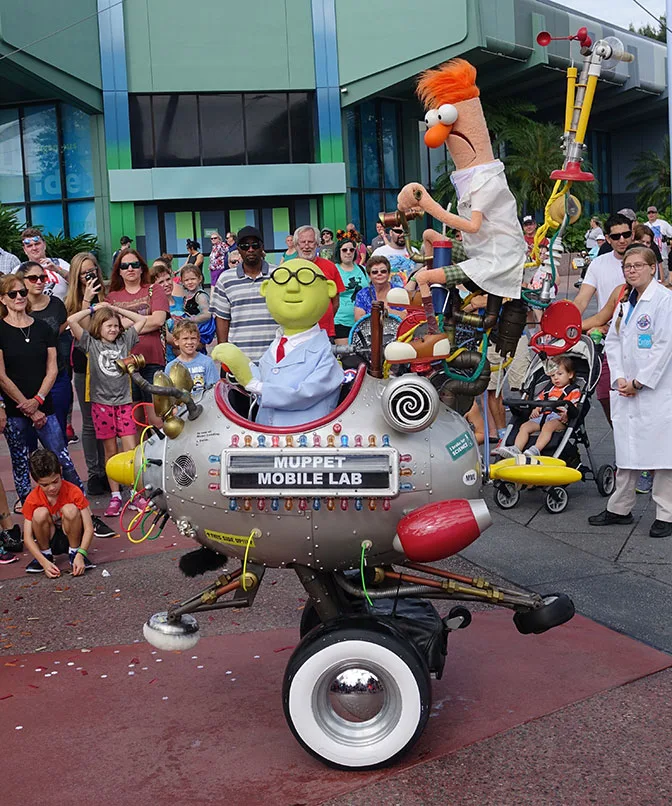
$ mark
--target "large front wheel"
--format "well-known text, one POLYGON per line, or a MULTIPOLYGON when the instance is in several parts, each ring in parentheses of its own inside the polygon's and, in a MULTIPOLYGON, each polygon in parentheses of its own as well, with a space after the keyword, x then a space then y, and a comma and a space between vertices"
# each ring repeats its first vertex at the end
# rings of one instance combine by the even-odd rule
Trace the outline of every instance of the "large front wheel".
POLYGON ((372 769, 389 764, 413 745, 421 734, 427 722, 431 705, 431 685, 426 665, 413 644, 394 630, 368 620, 363 626, 331 625, 308 635, 295 651, 287 666, 283 687, 283 702, 286 719, 296 738, 307 751, 328 765, 344 769, 361 770, 372 769))

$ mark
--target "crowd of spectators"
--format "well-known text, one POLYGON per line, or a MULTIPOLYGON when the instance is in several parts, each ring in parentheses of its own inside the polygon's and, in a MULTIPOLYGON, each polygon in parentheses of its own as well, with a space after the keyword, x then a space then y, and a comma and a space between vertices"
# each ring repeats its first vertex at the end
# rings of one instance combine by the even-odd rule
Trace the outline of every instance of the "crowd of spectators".
MULTIPOLYGON (((112 495, 105 516, 116 516, 121 508, 121 490, 105 474, 105 463, 116 451, 137 444, 140 424, 161 425, 150 404, 150 397, 115 370, 115 360, 137 352, 146 358, 142 376, 151 383, 155 373, 179 361, 190 371, 198 395, 215 382, 219 372, 207 354, 210 342, 233 342, 253 360, 258 360, 276 336, 277 327, 261 294, 261 286, 276 266, 269 264, 262 232, 250 225, 235 233, 211 233, 209 258, 210 290, 204 288, 205 257, 197 240, 187 240, 187 261, 176 272, 172 255, 160 255, 150 266, 125 235, 115 255, 108 284, 94 254, 77 253, 70 263, 46 254, 46 242, 38 229, 27 228, 21 236, 26 261, 0 249, 0 387, 3 398, 0 421, 9 448, 17 500, 11 513, 0 484, 0 563, 16 559, 6 548, 20 542, 12 515, 20 515, 31 493, 31 477, 53 504, 39 474, 52 469, 44 455, 55 455, 61 480, 79 513, 85 509, 84 486, 73 464, 67 444, 79 439, 70 422, 74 395, 82 415, 81 437, 87 472, 86 489, 88 496, 112 495), (33 454, 43 458, 33 467, 33 454)), ((667 278, 668 238, 672 238, 672 227, 650 206, 645 225, 623 210, 601 223, 594 218, 584 239, 595 254, 574 302, 582 313, 595 295, 599 314, 585 319, 585 328, 609 333, 597 395, 609 420, 614 394, 645 397, 646 380, 623 377, 622 358, 617 379, 610 376, 619 337, 608 326, 616 310, 621 318, 626 290, 628 304, 636 308, 638 297, 649 300, 648 283, 638 285, 622 273, 633 243, 641 244, 640 259, 625 265, 626 275, 651 265, 659 285, 667 278)), ((387 301, 388 290, 401 285, 413 289, 412 275, 417 269, 402 228, 377 226, 377 234, 368 247, 352 223, 336 232, 303 224, 288 238, 279 264, 297 258, 313 262, 339 289, 320 325, 336 344, 346 344, 354 325, 370 314, 374 300, 387 301)), ((493 371, 487 406, 490 434, 483 433, 484 414, 476 403, 468 418, 482 441, 499 441, 506 425, 501 381, 493 371)), ((667 511, 667 476, 657 468, 638 468, 637 490, 654 488, 660 522, 672 528, 672 500, 667 511)), ((508 376, 509 387, 520 388, 530 358, 526 337, 522 338, 508 376)), ((34 571, 46 570, 44 536, 54 530, 32 523, 34 571)), ((624 518, 633 476, 620 474, 618 502, 604 511, 624 518)), ((90 517, 93 531, 100 538, 117 532, 96 516, 90 517)), ((531 215, 521 221, 531 251, 537 224, 531 215)), ((88 521, 85 517, 72 548, 87 548, 88 521)), ((469 296, 469 310, 481 310, 487 303, 486 296, 469 296)), ((454 262, 458 261, 463 253, 458 234, 454 239, 454 262)), ((49 507, 49 524, 58 530, 62 524, 49 507)), ((405 309, 390 307, 386 313, 403 319, 405 309)), ((664 308, 672 296, 666 290, 658 302, 664 308)), ((76 566, 80 574, 89 566, 78 560, 76 566)), ((142 499, 129 502, 139 509, 146 504, 142 499)), ((495 367, 501 362, 495 354, 488 356, 495 367)), ((625 469, 622 449, 616 455, 625 469)), ((55 473, 46 474, 56 486, 55 473)))

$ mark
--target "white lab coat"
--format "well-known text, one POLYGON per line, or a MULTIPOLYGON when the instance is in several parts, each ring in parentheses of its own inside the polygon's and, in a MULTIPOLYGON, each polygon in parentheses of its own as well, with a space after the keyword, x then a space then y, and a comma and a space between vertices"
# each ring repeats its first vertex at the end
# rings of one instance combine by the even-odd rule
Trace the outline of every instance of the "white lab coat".
POLYGON ((672 363, 672 292, 653 280, 641 295, 626 323, 626 318, 631 305, 627 300, 622 304, 623 310, 618 334, 615 327, 619 318, 617 309, 606 339, 606 353, 611 375, 613 389, 618 378, 635 379, 645 387, 633 397, 623 397, 613 390, 610 395, 617 468, 637 470, 672 469, 672 363))
POLYGON ((524 265, 526 258, 526 244, 518 218, 515 199, 508 187, 502 161, 497 160, 477 168, 453 172, 451 179, 458 193, 458 215, 471 220, 473 211, 482 212, 483 223, 477 233, 463 232, 463 243, 468 259, 458 264, 471 280, 485 292, 504 297, 520 299, 524 265))

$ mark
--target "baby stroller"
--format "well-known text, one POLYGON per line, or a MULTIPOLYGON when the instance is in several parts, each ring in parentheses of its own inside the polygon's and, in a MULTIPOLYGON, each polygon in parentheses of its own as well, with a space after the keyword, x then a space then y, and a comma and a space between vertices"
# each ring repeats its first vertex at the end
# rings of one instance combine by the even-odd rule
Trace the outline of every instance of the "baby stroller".
MULTIPOLYGON (((599 380, 601 369, 601 352, 590 338, 584 335, 566 354, 572 358, 576 375, 574 381, 581 388, 581 397, 576 405, 560 400, 540 401, 536 399, 548 382, 544 360, 536 353, 525 377, 521 398, 503 400, 509 408, 513 417, 500 444, 508 446, 513 445, 520 426, 527 421, 533 408, 538 407, 550 411, 563 407, 567 407, 568 421, 566 430, 555 433, 542 454, 563 460, 568 466, 581 472, 582 480, 593 479, 601 496, 611 496, 615 486, 615 467, 607 463, 596 469, 585 424, 585 420, 590 408, 590 400, 599 380), (589 465, 581 463, 580 445, 584 446, 589 465)), ((495 480, 495 503, 502 509, 510 509, 516 506, 520 498, 521 485, 509 481, 495 480)), ((555 514, 563 512, 568 503, 568 493, 564 486, 541 487, 546 491, 545 504, 547 511, 555 514)), ((529 448, 536 442, 537 434, 531 436, 525 449, 529 448)))

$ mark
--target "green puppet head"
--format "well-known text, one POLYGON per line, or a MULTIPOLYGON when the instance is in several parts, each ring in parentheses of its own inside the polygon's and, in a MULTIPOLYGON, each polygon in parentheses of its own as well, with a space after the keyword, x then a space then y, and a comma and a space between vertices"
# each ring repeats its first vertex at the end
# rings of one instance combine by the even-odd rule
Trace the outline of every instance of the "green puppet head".
POLYGON ((270 279, 263 281, 259 292, 266 300, 267 307, 272 316, 283 328, 286 334, 290 335, 306 331, 319 322, 331 304, 331 300, 338 293, 336 284, 331 280, 327 280, 320 268, 310 261, 302 259, 291 259, 272 271, 270 279))

